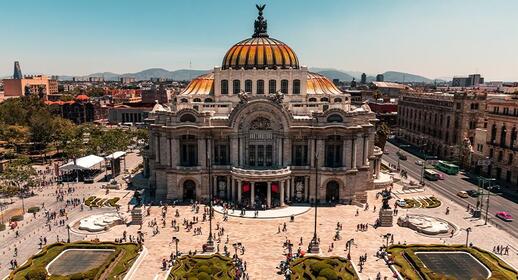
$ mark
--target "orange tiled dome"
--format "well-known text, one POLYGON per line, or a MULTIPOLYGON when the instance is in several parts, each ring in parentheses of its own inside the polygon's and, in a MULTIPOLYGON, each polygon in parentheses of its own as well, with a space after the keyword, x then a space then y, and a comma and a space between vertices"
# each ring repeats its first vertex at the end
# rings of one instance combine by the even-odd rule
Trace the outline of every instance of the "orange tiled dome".
POLYGON ((247 39, 237 43, 229 49, 224 57, 222 68, 225 69, 242 69, 240 68, 250 69, 281 68, 299 68, 299 64, 298 59, 294 51, 286 44, 278 40, 264 36, 259 36, 247 39))

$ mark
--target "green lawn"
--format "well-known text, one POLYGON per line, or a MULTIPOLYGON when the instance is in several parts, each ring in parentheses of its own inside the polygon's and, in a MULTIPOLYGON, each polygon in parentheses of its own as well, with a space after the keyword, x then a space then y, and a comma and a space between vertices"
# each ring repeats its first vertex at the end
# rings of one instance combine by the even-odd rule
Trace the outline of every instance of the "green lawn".
POLYGON ((133 243, 128 243, 118 244, 110 242, 93 243, 89 242, 79 242, 75 243, 55 243, 45 247, 41 252, 31 257, 25 264, 14 271, 10 274, 9 279, 17 280, 40 279, 46 278, 40 278, 42 273, 46 273, 45 267, 64 250, 69 249, 112 249, 116 251, 101 265, 95 268, 85 272, 68 275, 53 275, 48 278, 50 280, 65 280, 84 279, 97 280, 108 269, 110 270, 104 279, 117 279, 127 271, 131 266, 133 262, 139 254, 140 250, 140 246, 133 243), (117 263, 113 264, 116 259, 117 263))
POLYGON ((476 247, 471 247, 469 248, 462 245, 394 245, 389 247, 388 251, 398 270, 406 279, 420 279, 420 277, 426 280, 435 280, 452 279, 436 273, 425 267, 423 263, 415 253, 418 252, 426 252, 435 251, 439 252, 448 251, 461 251, 469 253, 487 267, 491 272, 491 277, 488 279, 499 280, 514 280, 518 279, 518 273, 512 268, 495 255, 491 253, 476 247))

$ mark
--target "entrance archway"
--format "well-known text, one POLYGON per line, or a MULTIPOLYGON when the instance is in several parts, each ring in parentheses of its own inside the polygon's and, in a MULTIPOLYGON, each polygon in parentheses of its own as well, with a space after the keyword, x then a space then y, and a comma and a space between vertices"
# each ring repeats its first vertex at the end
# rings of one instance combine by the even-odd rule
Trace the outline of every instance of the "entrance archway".
POLYGON ((185 201, 194 200, 192 201, 196 200, 196 185, 194 181, 192 180, 186 180, 183 184, 183 198, 185 201))
POLYGON ((326 186, 326 202, 335 203, 337 203, 339 200, 339 183, 333 180, 331 181, 329 181, 326 186))

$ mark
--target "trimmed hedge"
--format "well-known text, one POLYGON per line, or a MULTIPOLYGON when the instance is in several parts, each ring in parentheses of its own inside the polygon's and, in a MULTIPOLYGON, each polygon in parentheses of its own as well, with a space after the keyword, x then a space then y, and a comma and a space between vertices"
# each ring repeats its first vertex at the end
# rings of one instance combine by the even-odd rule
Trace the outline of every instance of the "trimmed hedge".
POLYGON ((388 250, 394 260, 394 262, 401 274, 406 278, 411 279, 440 280, 445 279, 444 276, 438 274, 428 269, 415 253, 418 252, 441 251, 461 251, 469 253, 483 264, 491 271, 491 277, 488 279, 509 280, 514 280, 518 278, 518 273, 506 263, 491 253, 476 247, 466 247, 462 245, 452 245, 448 246, 444 245, 391 245, 388 250))
POLYGON ((74 243, 55 243, 45 247, 37 254, 32 256, 26 263, 11 273, 9 279, 18 280, 24 280, 31 275, 41 269, 45 269, 46 265, 58 256, 64 250, 73 248, 82 249, 112 249, 116 251, 101 265, 91 270, 66 276, 52 275, 47 279, 54 280, 85 279, 98 280, 111 265, 111 269, 105 279, 119 279, 130 267, 138 255, 140 250, 140 246, 133 243, 126 243, 120 244, 112 242, 92 243, 83 241, 74 243), (119 258, 116 264, 112 265, 117 258, 119 258))
POLYGON ((180 257, 171 270, 168 279, 181 280, 186 280, 197 279, 201 280, 220 279, 235 279, 235 267, 232 259, 218 254, 217 254, 206 256, 207 255, 186 256, 180 257))
POLYGON ((34 207, 30 207, 27 212, 30 213, 36 213, 40 211, 40 208, 36 206, 34 207))
POLYGON ((1 224, 0 222, 0 231, 4 231, 6 229, 6 225, 5 224, 1 224))
POLYGON ((18 222, 23 220, 24 218, 24 216, 22 215, 14 215, 16 216, 12 216, 10 219, 11 222, 18 222))
POLYGON ((91 206, 92 201, 96 199, 96 198, 95 196, 91 196, 85 200, 85 205, 87 206, 91 206))
POLYGON ((351 263, 347 259, 340 257, 327 257, 309 256, 293 260, 290 264, 290 268, 293 273, 290 279, 299 280, 311 280, 330 279, 332 280, 359 279, 351 263))
POLYGON ((112 207, 116 207, 117 204, 116 204, 120 199, 119 197, 115 197, 115 198, 108 199, 105 203, 105 205, 112 207))

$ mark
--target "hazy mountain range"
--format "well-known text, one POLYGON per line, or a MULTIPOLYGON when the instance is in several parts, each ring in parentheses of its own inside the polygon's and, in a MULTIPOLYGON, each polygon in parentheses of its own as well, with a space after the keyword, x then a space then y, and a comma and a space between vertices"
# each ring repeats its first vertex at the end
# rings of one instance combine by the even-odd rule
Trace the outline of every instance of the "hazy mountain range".
MULTIPOLYGON (((122 77, 133 77, 137 80, 148 80, 152 78, 163 78, 173 80, 189 80, 203 74, 210 72, 210 70, 195 70, 183 69, 171 71, 160 68, 152 68, 133 73, 127 73, 121 74, 110 72, 100 72, 82 76, 59 75, 59 80, 70 80, 74 77, 86 78, 91 77, 104 77, 105 80, 110 81, 114 81, 118 80, 122 77)), ((310 71, 322 74, 330 79, 338 79, 342 81, 348 82, 353 80, 360 81, 362 72, 360 71, 355 71, 339 70, 331 68, 315 68, 309 68, 310 71)), ((382 73, 385 81, 405 83, 432 83, 435 81, 429 78, 409 73, 393 71, 389 71, 382 73)), ((375 80, 375 74, 367 74, 367 81, 370 82, 375 80)), ((452 80, 447 78, 435 79, 441 82, 445 80, 452 80)))

